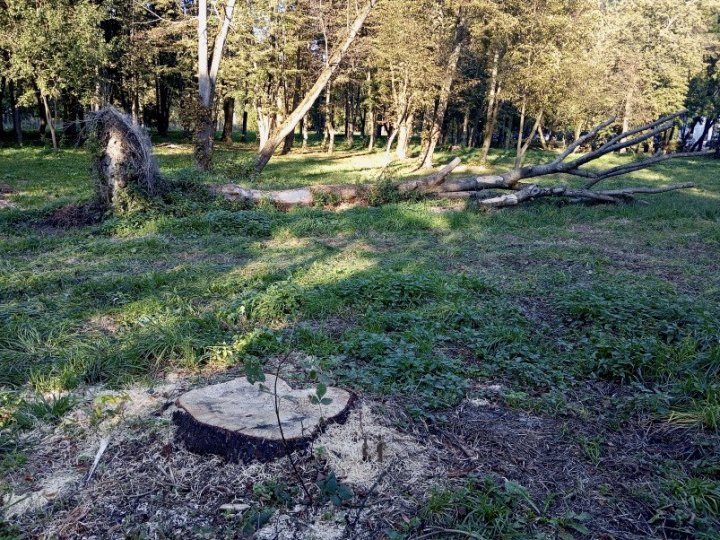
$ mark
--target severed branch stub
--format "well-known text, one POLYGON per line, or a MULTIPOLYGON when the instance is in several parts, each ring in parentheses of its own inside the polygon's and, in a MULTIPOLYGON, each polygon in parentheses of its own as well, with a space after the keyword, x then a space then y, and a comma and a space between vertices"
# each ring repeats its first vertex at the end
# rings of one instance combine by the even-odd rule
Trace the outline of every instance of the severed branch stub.
POLYGON ((267 373, 264 382, 251 384, 246 378, 237 378, 230 381, 193 390, 179 397, 176 403, 178 409, 172 417, 178 427, 176 436, 191 452, 220 455, 232 462, 269 461, 295 450, 302 449, 330 423, 341 423, 346 420, 353 400, 353 393, 329 386, 325 395, 330 401, 324 405, 312 404, 310 397, 315 391, 311 389, 294 390, 285 381, 267 373), (277 392, 281 430, 275 408, 275 387, 277 392))

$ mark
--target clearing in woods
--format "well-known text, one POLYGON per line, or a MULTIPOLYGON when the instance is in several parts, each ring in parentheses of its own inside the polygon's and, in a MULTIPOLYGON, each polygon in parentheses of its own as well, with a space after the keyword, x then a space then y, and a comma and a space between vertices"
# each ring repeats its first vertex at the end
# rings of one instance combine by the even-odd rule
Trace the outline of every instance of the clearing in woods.
MULTIPOLYGON (((245 177, 251 169, 252 147, 240 145, 218 147, 214 173, 202 176, 192 169, 190 145, 162 143, 156 147, 162 173, 184 190, 154 207, 102 221, 76 204, 91 197, 87 155, 82 150, 0 149, 0 367, 2 436, 0 446, 6 536, 172 538, 274 537, 276 530, 302 538, 444 537, 473 538, 577 537, 614 538, 717 538, 720 530, 720 205, 719 162, 711 160, 678 160, 607 183, 621 185, 697 182, 696 189, 653 196, 651 205, 578 207, 539 202, 508 210, 480 214, 448 201, 399 202, 378 207, 296 209, 286 213, 264 206, 249 209, 208 197, 201 186, 245 177), (346 424, 334 426, 295 461, 304 475, 325 497, 309 507, 300 506, 301 488, 286 457, 267 464, 231 464, 190 453, 173 439, 170 404, 184 390, 244 374, 244 369, 272 368, 284 357, 283 376, 301 388, 317 372, 360 397, 346 424), (91 479, 84 481, 102 439, 110 442, 91 479)), ((383 164, 384 153, 345 152, 328 157, 315 151, 274 158, 256 186, 268 188, 375 180, 383 164)), ((475 152, 466 151, 458 175, 481 170, 475 152)), ((508 170, 513 157, 497 151, 491 155, 491 170, 508 170)), ((389 175, 407 174, 409 164, 390 167, 389 175)), ((605 166, 633 158, 615 156, 602 159, 605 166)), ((531 154, 529 160, 546 161, 548 155, 531 154)))

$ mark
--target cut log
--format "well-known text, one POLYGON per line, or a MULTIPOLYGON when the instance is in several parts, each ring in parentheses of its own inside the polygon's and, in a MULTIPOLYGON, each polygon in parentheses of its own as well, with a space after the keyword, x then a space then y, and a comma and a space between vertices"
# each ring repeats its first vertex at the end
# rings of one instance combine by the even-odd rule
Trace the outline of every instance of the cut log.
POLYGON ((350 392, 338 388, 328 387, 322 405, 312 403, 311 398, 315 393, 315 389, 293 390, 285 381, 267 373, 264 382, 252 384, 244 377, 190 391, 177 399, 176 404, 178 409, 172 417, 178 427, 177 438, 191 451, 202 454, 213 454, 220 455, 233 462, 268 461, 304 447, 330 423, 343 422, 347 417, 353 397, 350 392))

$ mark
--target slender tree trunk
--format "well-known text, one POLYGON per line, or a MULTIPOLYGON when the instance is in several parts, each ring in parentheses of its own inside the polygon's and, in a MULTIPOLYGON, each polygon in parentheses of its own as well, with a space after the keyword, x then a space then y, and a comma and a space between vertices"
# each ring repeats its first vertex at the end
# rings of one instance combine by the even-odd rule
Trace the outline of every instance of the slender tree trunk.
POLYGON ((9 79, 8 90, 11 110, 13 121, 13 129, 15 136, 16 143, 21 147, 23 143, 20 111, 17 105, 17 98, 16 94, 15 81, 9 79))
MULTIPOLYGON (((516 156, 515 165, 516 170, 522 166, 527 151, 534 138, 534 136, 541 124, 543 116, 543 111, 540 111, 536 116, 535 122, 532 127, 525 142, 520 147, 520 143, 523 134, 521 129, 518 140, 518 152, 516 156)), ((523 101, 523 111, 522 115, 524 116, 525 100, 523 101)), ((523 119, 521 117, 521 124, 523 123, 523 119)))
POLYGON ((329 82, 326 92, 325 109, 325 133, 324 137, 327 144, 327 153, 331 156, 334 152, 336 131, 334 119, 334 108, 332 104, 332 94, 330 84, 329 82))
POLYGON ((368 113, 368 122, 370 127, 369 132, 369 136, 368 151, 373 151, 375 146, 376 138, 375 113, 374 105, 371 104, 368 113))
POLYGON ((359 14, 350 28, 348 35, 344 41, 328 60, 327 64, 318 77, 315 83, 304 98, 278 129, 276 134, 262 147, 257 157, 256 166, 256 172, 261 172, 270 160, 275 150, 289 133, 293 132, 298 123, 310 110, 317 99, 328 84, 348 50, 354 41, 375 4, 377 0, 370 0, 359 14))
MULTIPOLYGON (((624 109, 623 116, 622 131, 624 132, 628 131, 630 123, 630 119, 632 112, 632 103, 633 91, 631 87, 626 96, 624 109)), ((623 148, 618 152, 622 154, 627 153, 627 148, 623 148)))
POLYGON ((309 115, 306 115, 301 122, 301 130, 303 142, 302 143, 302 150, 308 150, 309 134, 309 115))
POLYGON ((162 136, 167 136, 169 130, 170 116, 170 88, 167 82, 163 76, 156 76, 156 119, 158 134, 162 136))
POLYGON ((486 162, 488 156, 497 119, 498 105, 499 100, 498 95, 499 91, 498 84, 499 56, 499 51, 496 50, 493 55, 492 67, 489 84, 489 92, 487 101, 486 118, 481 154, 481 162, 486 162))
POLYGON ((503 137, 503 147, 505 151, 509 151, 511 147, 512 143, 513 133, 513 126, 514 118, 510 114, 506 112, 504 116, 503 125, 504 134, 503 137))
MULTIPOLYGON (((133 123, 140 125, 140 117, 141 119, 140 110, 139 91, 137 87, 137 83, 133 79, 132 92, 132 101, 131 112, 133 123)), ((132 78, 135 79, 135 76, 132 78)))
POLYGON ((681 149, 685 150, 687 146, 690 139, 694 133, 695 129, 700 121, 702 120, 702 117, 698 116, 694 117, 692 123, 686 128, 688 128, 684 133, 682 140, 681 149))
POLYGON ((409 144, 412 136, 412 131, 414 120, 414 113, 411 112, 407 114, 400 123, 397 130, 397 138, 396 159, 403 160, 408 157, 409 144))
POLYGON ((1 144, 4 134, 4 110, 3 106, 6 86, 6 79, 4 76, 0 78, 0 142, 1 144))
POLYGON ((462 33, 464 31, 459 23, 456 35, 456 43, 448 62, 446 74, 439 96, 438 106, 428 139, 428 144, 425 153, 422 157, 421 168, 433 168, 433 155, 436 147, 441 138, 444 122, 452 85, 454 81, 457 67, 463 43, 462 33))
POLYGON ((525 125, 526 103, 526 99, 527 98, 523 97, 520 114, 520 117, 518 133, 516 148, 516 156, 514 166, 516 169, 520 167, 522 159, 521 152, 523 143, 524 129, 525 125))
POLYGON ((542 149, 544 150, 548 150, 548 146, 544 133, 544 129, 542 125, 538 125, 538 132, 541 145, 542 149))
MULTIPOLYGON (((47 127, 46 113, 44 106, 40 89, 37 86, 37 84, 33 83, 34 88, 35 92, 36 101, 38 108, 38 114, 40 121, 38 132, 41 138, 45 138, 44 137, 47 127)), ((2 101, 0 98, 0 104, 2 101)))
POLYGON ((242 128, 241 137, 241 141, 243 142, 247 142, 247 131, 248 117, 247 104, 245 104, 243 108, 242 128))
MULTIPOLYGON (((302 71, 302 58, 301 49, 297 50, 296 67, 297 71, 294 82, 292 101, 292 111, 297 108, 301 96, 302 86, 302 79, 301 75, 302 71)), ((283 156, 291 152, 295 139, 295 130, 294 128, 285 136, 281 153, 283 156)), ((309 110, 300 119, 301 123, 306 117, 309 110)), ((284 102, 287 103, 287 98, 284 102)))
POLYGON ((704 126, 702 134, 696 142, 692 145, 691 151, 702 151, 708 134, 715 123, 715 119, 707 118, 704 126))
POLYGON ((231 97, 226 97, 223 103, 223 136, 222 134, 223 140, 227 143, 233 143, 232 133, 233 135, 233 124, 235 103, 235 99, 231 97))
POLYGON ((199 170, 210 171, 215 131, 214 108, 216 81, 233 15, 236 0, 228 0, 225 6, 222 24, 220 29, 216 35, 211 56, 208 51, 207 0, 198 0, 198 25, 197 29, 198 49, 198 98, 197 124, 195 128, 195 160, 199 170))
POLYGON ((46 117, 49 121, 48 120, 48 125, 50 130, 54 152, 59 150, 56 132, 55 125, 51 111, 48 101, 47 96, 43 94, 42 97, 46 117))
POLYGON ((286 155, 290 153, 294 144, 295 132, 293 131, 286 136, 284 140, 283 145, 281 152, 281 155, 286 155))
POLYGON ((352 97, 348 100, 348 113, 345 124, 346 125, 345 140, 345 144, 348 148, 352 148, 355 144, 355 107, 352 97))
POLYGON ((461 135, 461 146, 468 147, 470 138, 470 110, 469 106, 466 106, 463 112, 463 119, 461 135))
POLYGON ((392 146, 395 140, 398 135, 398 129, 393 129, 391 133, 390 132, 387 140, 386 149, 385 153, 389 160, 390 157, 392 146))

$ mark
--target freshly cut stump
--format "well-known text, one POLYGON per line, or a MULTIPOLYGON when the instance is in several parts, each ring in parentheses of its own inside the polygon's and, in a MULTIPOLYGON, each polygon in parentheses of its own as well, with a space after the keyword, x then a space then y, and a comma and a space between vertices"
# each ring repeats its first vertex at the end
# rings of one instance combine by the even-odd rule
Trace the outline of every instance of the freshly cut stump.
POLYGON ((322 399, 329 398, 330 402, 323 405, 313 404, 309 397, 315 393, 314 389, 294 390, 283 380, 272 375, 266 373, 264 382, 252 384, 245 378, 238 378, 230 381, 193 390, 179 397, 176 402, 178 409, 172 417, 178 426, 177 437, 191 451, 202 454, 215 454, 223 456, 232 461, 269 461, 291 451, 305 447, 329 423, 344 422, 349 411, 353 395, 345 390, 329 387, 322 399), (275 387, 277 388, 278 406, 282 429, 282 434, 276 413, 275 387))

